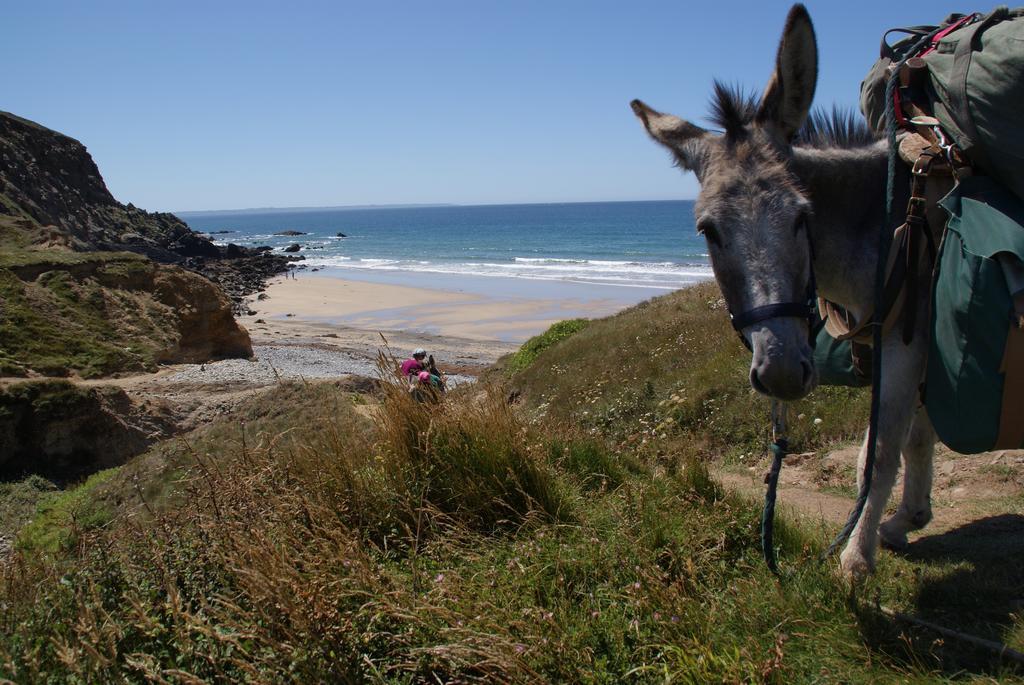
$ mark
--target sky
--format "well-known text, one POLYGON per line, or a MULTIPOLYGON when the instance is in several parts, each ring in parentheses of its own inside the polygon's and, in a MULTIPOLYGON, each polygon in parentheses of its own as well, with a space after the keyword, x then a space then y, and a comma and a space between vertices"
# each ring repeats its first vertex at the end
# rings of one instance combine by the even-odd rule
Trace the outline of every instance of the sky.
MULTIPOLYGON (((789 2, 583 1, 366 2, 68 1, 7 2, 0 32, 0 64, 6 66, 0 107, 76 138, 87 146, 115 198, 156 212, 261 207, 442 203, 475 204, 535 202, 689 199, 697 195, 696 179, 672 167, 667 154, 648 139, 627 105, 632 98, 700 123, 705 116, 713 77, 760 91, 769 78, 789 2)), ((877 56, 881 34, 889 27, 936 22, 957 9, 952 0, 910 3, 823 0, 807 2, 820 44, 816 105, 857 107, 860 81, 877 56)))

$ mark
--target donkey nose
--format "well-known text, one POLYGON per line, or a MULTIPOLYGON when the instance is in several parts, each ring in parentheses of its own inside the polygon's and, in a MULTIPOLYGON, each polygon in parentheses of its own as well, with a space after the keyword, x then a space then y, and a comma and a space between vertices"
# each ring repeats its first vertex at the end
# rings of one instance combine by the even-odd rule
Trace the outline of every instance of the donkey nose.
POLYGON ((755 360, 750 369, 750 383, 755 390, 761 393, 781 400, 792 401, 803 397, 815 386, 815 376, 813 364, 807 357, 800 358, 797 364, 789 363, 777 357, 764 357, 755 360))

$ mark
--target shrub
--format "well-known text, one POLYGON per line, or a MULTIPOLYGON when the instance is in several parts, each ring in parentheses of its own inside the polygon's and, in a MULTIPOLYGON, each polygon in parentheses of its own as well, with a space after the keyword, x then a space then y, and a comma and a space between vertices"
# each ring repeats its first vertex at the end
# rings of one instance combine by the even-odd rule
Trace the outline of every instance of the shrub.
POLYGON ((573 335, 587 327, 589 320, 585 319, 572 319, 558 322, 554 324, 545 332, 526 341, 517 352, 513 353, 506 365, 506 372, 510 375, 514 375, 531 365, 542 352, 556 343, 573 335))
POLYGON ((431 560, 419 556, 433 544, 456 545, 463 536, 501 537, 524 529, 523 523, 557 521, 567 510, 559 482, 546 463, 529 449, 524 431, 499 396, 485 394, 465 395, 436 405, 416 403, 400 385, 387 386, 374 431, 365 431, 350 402, 334 401, 317 388, 309 389, 304 404, 321 407, 317 418, 306 417, 302 431, 267 432, 261 427, 287 425, 306 412, 282 405, 281 399, 297 394, 292 388, 276 390, 260 404, 283 409, 246 427, 241 440, 237 429, 216 445, 208 438, 190 446, 175 507, 117 521, 108 531, 86 531, 78 547, 52 559, 19 553, 0 575, 0 600, 7 609, 0 621, 0 676, 28 682, 161 681, 178 677, 226 682, 361 682, 375 673, 375 662, 400 672, 429 674, 515 672, 518 660, 513 641, 491 640, 485 656, 467 644, 429 653, 417 646, 457 638, 451 632, 462 619, 457 608, 427 592, 436 582, 431 560), (393 561, 401 565, 386 572, 384 564, 393 561))
POLYGON ((390 385, 384 399, 379 421, 380 434, 375 479, 391 489, 390 498, 396 501, 423 504, 478 531, 489 532, 520 525, 530 514, 538 514, 554 520, 564 514, 565 505, 554 473, 527 448, 523 427, 515 414, 497 390, 489 388, 471 395, 465 393, 439 403, 419 402, 400 383, 390 385))

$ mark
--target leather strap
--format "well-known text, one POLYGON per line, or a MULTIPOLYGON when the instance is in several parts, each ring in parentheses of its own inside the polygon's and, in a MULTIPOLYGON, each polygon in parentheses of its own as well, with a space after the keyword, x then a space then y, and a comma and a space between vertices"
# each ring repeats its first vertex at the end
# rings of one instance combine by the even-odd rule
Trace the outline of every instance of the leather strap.
POLYGON ((887 261, 881 311, 872 311, 858 323, 852 322, 849 313, 841 307, 822 298, 818 300, 819 314, 826 320, 825 328, 835 340, 850 340, 870 345, 872 325, 882 325, 883 334, 891 329, 901 314, 903 319, 902 338, 905 344, 910 344, 916 326, 918 286, 921 257, 927 257, 930 269, 935 262, 936 248, 926 217, 927 208, 926 187, 929 176, 947 162, 941 150, 934 144, 919 151, 912 170, 910 196, 907 207, 905 222, 895 230, 887 261))
POLYGON ((1007 338, 1000 370, 1004 375, 999 431, 994 449, 1020 449, 1024 443, 1024 296, 1015 297, 1015 313, 1007 338))
POLYGON ((748 310, 736 315, 730 315, 733 328, 739 331, 748 326, 771 318, 784 317, 793 317, 807 319, 810 315, 808 302, 790 302, 788 303, 779 303, 766 305, 748 310))
POLYGON ((854 374, 859 378, 863 380, 871 381, 871 372, 873 360, 873 349, 870 345, 854 341, 851 341, 851 357, 854 374))

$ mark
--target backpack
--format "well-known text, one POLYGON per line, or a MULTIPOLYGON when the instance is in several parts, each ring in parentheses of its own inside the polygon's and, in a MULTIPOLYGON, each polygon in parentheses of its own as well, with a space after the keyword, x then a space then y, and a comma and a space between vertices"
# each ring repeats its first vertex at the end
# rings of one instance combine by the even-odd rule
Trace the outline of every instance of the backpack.
MULTIPOLYGON (((923 403, 940 440, 958 453, 969 454, 993 450, 1024 448, 1024 202, 1005 187, 982 175, 963 179, 939 204, 950 214, 937 257, 938 267, 933 284, 928 358, 922 392, 923 403)), ((860 387, 870 385, 870 376, 854 366, 850 340, 835 340, 823 326, 816 336, 814 359, 821 385, 860 387)))
POLYGON ((881 134, 885 127, 885 88, 893 63, 902 60, 919 39, 938 28, 942 29, 919 56, 928 68, 924 96, 944 131, 977 168, 1001 182, 1019 197, 1024 199, 1024 132, 1019 124, 1024 97, 1024 7, 1011 10, 1003 6, 986 15, 952 15, 938 26, 918 26, 891 30, 883 36, 880 60, 876 62, 861 85, 861 109, 873 129, 881 134), (891 46, 887 42, 888 34, 895 32, 910 35, 891 46))
POLYGON ((989 177, 977 176, 963 179, 940 203, 950 216, 938 256, 938 274, 933 284, 930 346, 923 395, 925 407, 941 442, 958 452, 968 454, 997 449, 1016 449, 1024 446, 1024 201, 989 177))
MULTIPOLYGON (((983 175, 965 176, 940 203, 949 216, 939 247, 931 294, 929 351, 921 397, 939 439, 955 451, 968 454, 997 449, 1024 448, 1024 133, 1018 124, 1024 104, 1024 9, 998 8, 987 15, 952 15, 941 26, 919 26, 895 30, 910 35, 890 47, 883 36, 882 53, 861 86, 861 108, 870 126, 880 133, 885 127, 885 86, 893 70, 889 66, 906 58, 913 46, 938 29, 920 54, 915 69, 925 66, 928 78, 902 83, 897 103, 926 101, 945 138, 952 140, 983 175)), ((847 365, 843 343, 820 337, 815 355, 831 366, 819 376, 846 385, 864 384, 847 365)))
POLYGON ((851 340, 838 340, 831 336, 824 327, 820 326, 815 339, 813 358, 820 385, 831 386, 862 387, 871 385, 870 369, 860 370, 855 365, 851 340))

